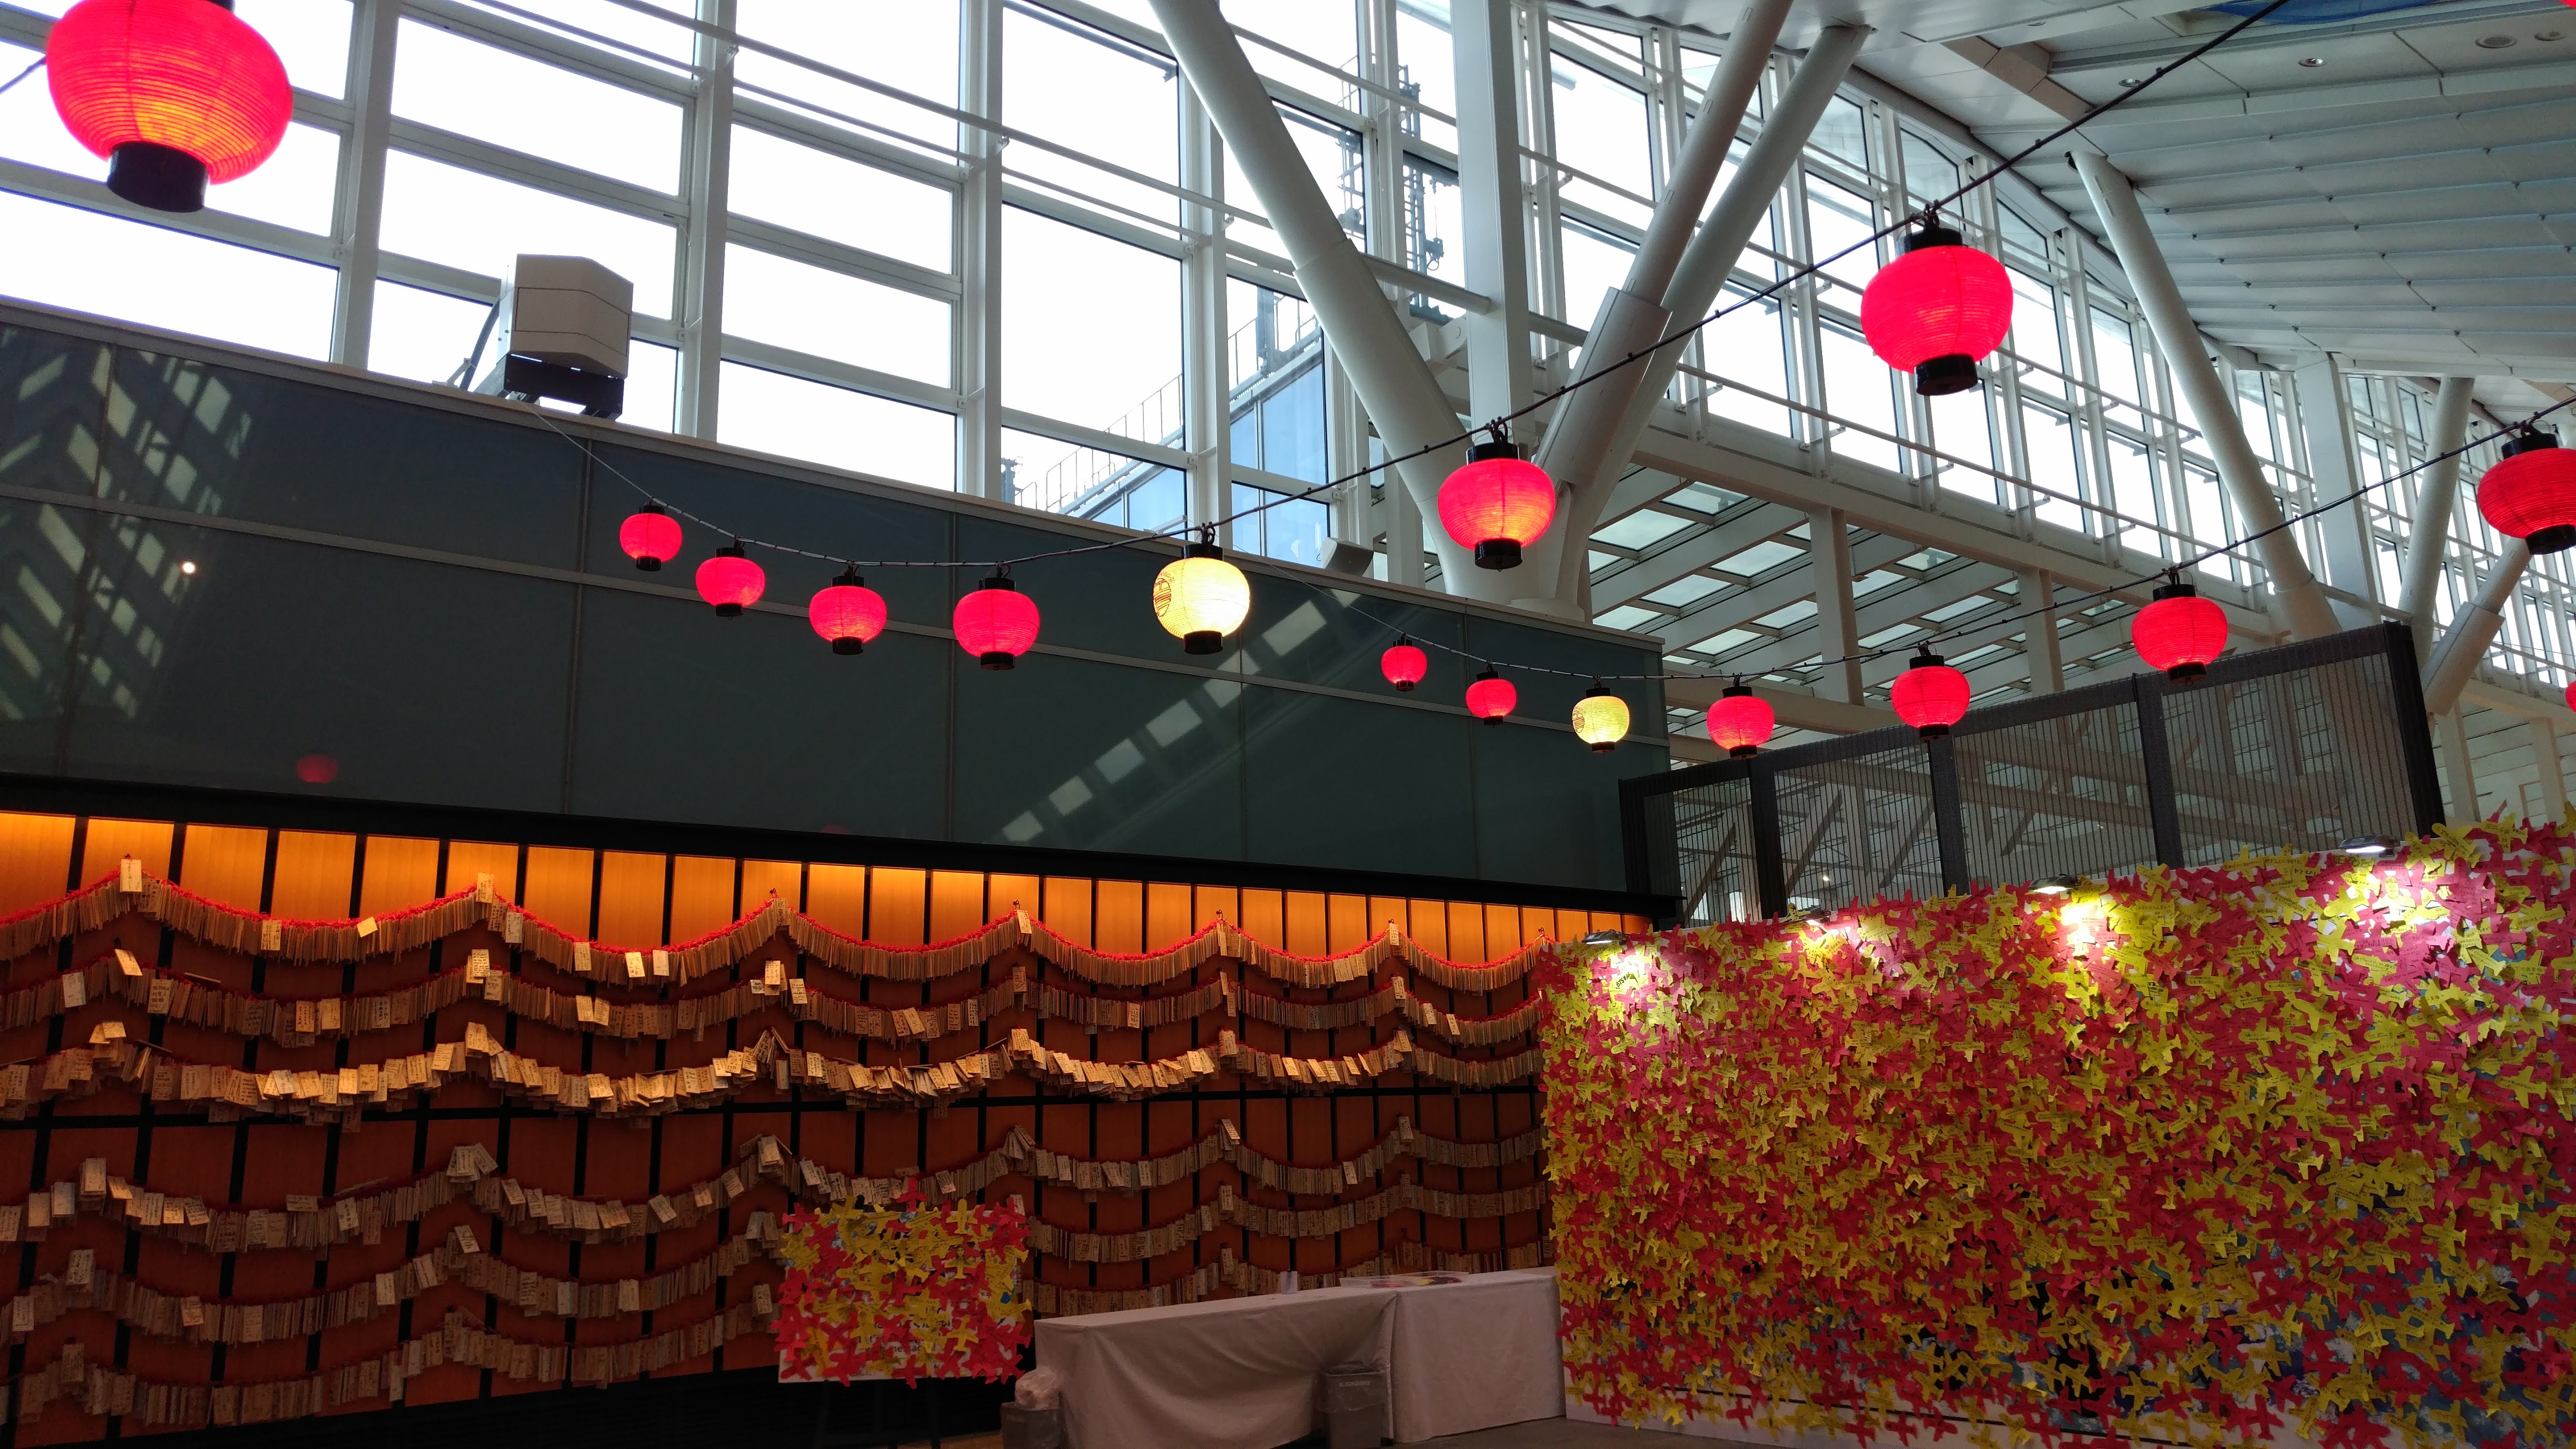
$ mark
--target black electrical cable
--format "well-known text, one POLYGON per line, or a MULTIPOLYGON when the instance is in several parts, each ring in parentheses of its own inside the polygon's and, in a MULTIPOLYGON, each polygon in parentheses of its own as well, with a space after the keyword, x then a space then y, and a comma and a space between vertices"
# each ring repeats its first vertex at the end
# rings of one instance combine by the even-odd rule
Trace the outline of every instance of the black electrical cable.
MULTIPOLYGON (((1660 338, 1523 406, 1449 439, 1387 458, 1295 493, 1280 494, 1214 520, 1132 537, 990 560, 860 560, 738 534, 658 496, 604 459, 597 462, 651 503, 703 528, 746 545, 796 557, 864 569, 917 567, 986 569, 1007 575, 1013 566, 1186 538, 1366 479, 1403 463, 1468 444, 1480 433, 1500 437, 1509 424, 1556 403, 1569 393, 1633 367, 1741 309, 1759 303, 1952 205, 2149 89, 2169 74, 2206 56, 2290 1, 2274 0, 2199 46, 2030 144, 1926 207, 1660 338)), ((1816 667, 1864 663, 2038 615, 2060 613, 2226 555, 2504 436, 2506 431, 2485 435, 2398 473, 2287 517, 2280 523, 2128 580, 2003 616, 1962 623, 1895 647, 1871 649, 1815 662, 1816 667)), ((1740 679, 1740 671, 1608 675, 1497 661, 1488 656, 1425 639, 1418 642, 1452 656, 1522 673, 1620 681, 1740 679)), ((1407 632, 1344 600, 1343 609, 1396 634, 1407 632)), ((2540 410, 2517 426, 2526 427, 2576 403, 2575 398, 2540 410)), ((548 427, 577 447, 584 445, 539 411, 548 427)), ((1299 580, 1319 592, 1338 592, 1322 582, 1299 580)))
MULTIPOLYGON (((1507 425, 1553 404, 1570 393, 1630 368, 1747 306, 1765 301, 1825 268, 1908 228, 1922 212, 1910 214, 1829 256, 1791 271, 1766 287, 1667 334, 1607 366, 1590 371, 1526 405, 1448 439, 1384 459, 1335 478, 1207 521, 1112 542, 987 561, 939 560, 890 560, 858 561, 743 535, 676 508, 612 466, 609 470, 652 503, 740 543, 794 556, 871 568, 920 567, 977 567, 1006 571, 1013 565, 1151 542, 1170 542, 1210 527, 1226 526, 1290 502, 1303 501, 1419 458, 1460 448, 1480 434, 1500 435, 1507 425)), ((2148 90, 2167 75, 2204 57, 2290 1, 2275 0, 2150 75, 2138 84, 2103 102, 1928 205, 1934 213, 1997 181, 2022 162, 2148 90)))

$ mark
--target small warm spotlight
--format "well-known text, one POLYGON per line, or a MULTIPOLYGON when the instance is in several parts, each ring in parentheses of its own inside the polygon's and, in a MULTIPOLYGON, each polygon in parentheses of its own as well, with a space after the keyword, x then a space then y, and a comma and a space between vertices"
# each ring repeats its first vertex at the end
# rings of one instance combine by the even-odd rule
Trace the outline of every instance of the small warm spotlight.
POLYGON ((2060 874, 2034 883, 2030 888, 2032 894, 2063 897, 2070 894, 2084 882, 2082 877, 2070 874, 2060 874))
POLYGON ((2395 838, 2386 836, 2357 836, 2345 839, 2337 849, 2338 853, 2353 857, 2372 858, 2383 856, 2393 852, 2400 844, 2395 838))

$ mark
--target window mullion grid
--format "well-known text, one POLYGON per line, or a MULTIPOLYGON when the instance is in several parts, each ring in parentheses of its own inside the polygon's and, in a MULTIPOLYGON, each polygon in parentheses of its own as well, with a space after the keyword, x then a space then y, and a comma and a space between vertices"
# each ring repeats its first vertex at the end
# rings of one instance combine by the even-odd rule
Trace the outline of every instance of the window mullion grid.
MULTIPOLYGON (((682 191, 687 210, 678 265, 676 327, 679 344, 672 427, 684 435, 713 439, 718 435, 719 385, 721 376, 725 263, 730 231, 730 155, 735 47, 721 36, 701 32, 694 39, 698 84, 686 110, 687 146, 683 159, 682 191)), ((730 34, 735 30, 736 0, 698 0, 698 18, 730 34)))
MULTIPOLYGON (((2106 422, 2092 320, 2089 276, 2081 242, 2070 235, 2064 248, 2060 287, 2073 345, 2068 364, 2075 378, 2069 388, 2069 416, 2079 434, 2077 496, 2104 508, 2112 508, 2106 422)), ((2120 530, 2112 519, 2086 508, 2083 514, 2085 531, 2102 539, 2107 550, 2117 548, 2120 530)))
MULTIPOLYGON (((958 398, 955 487, 971 496, 998 497, 1003 494, 1001 317, 998 304, 1005 261, 1003 254, 1004 149, 1000 135, 983 127, 960 124, 957 139, 965 164, 952 227, 960 295, 952 316, 951 383, 958 398)), ((982 119, 1000 121, 1004 105, 1004 0, 959 0, 958 109, 982 119)))
MULTIPOLYGON (((1559 176, 1554 167, 1525 156, 1525 196, 1535 218, 1535 244, 1530 251, 1530 264, 1537 282, 1535 307, 1548 315, 1564 319, 1577 328, 1589 326, 1588 319, 1567 318, 1559 176)), ((1520 64, 1524 87, 1521 125, 1525 152, 1535 152, 1552 162, 1556 154, 1553 105, 1552 52, 1547 10, 1543 0, 1520 0, 1520 64)))
POLYGON ((390 120, 390 104, 402 0, 354 0, 345 87, 349 120, 342 138, 332 220, 332 243, 339 257, 329 358, 336 364, 364 368, 369 363, 390 120))
MULTIPOLYGON (((1788 330, 1794 355, 1785 373, 1793 382, 1793 398, 1825 415, 1797 414, 1808 446, 1816 453, 1811 465, 1820 472, 1828 465, 1833 433, 1830 398, 1824 387, 1818 312, 1820 301, 1819 274, 1810 273, 1783 291, 1792 322, 1788 330)), ((1792 165, 1780 196, 1775 199, 1776 215, 1786 226, 1775 224, 1775 231, 1796 266, 1812 265, 1813 254, 1808 217, 1805 165, 1792 165)))

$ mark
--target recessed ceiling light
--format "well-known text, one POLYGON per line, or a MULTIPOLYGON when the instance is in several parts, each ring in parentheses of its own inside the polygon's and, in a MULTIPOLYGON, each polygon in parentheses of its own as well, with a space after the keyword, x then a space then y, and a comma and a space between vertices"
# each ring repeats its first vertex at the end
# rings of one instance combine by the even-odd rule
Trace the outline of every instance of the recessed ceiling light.
POLYGON ((183 561, 180 565, 181 574, 194 575, 197 571, 197 565, 192 561, 183 561))
POLYGON ((2509 48, 2517 43, 2514 37, 2506 35, 2489 35, 2478 39, 2476 43, 2479 47, 2494 50, 2509 48))
POLYGON ((2133 77, 2123 77, 2118 80, 2118 85, 2124 89, 2136 88, 2144 83, 2143 78, 2133 77))
POLYGON ((2321 68, 2327 64, 2326 60, 2322 57, 2311 56, 2302 58, 2296 63, 2301 67, 2312 69, 2321 68))
POLYGON ((2534 40, 2548 44, 2564 39, 2565 32, 2553 29, 2535 33, 2534 40))

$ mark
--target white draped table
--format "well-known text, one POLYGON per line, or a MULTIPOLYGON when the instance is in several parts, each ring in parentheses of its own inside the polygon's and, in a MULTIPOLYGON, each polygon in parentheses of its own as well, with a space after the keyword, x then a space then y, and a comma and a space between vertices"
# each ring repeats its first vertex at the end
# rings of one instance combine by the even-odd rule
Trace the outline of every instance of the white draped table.
POLYGON ((1035 1325, 1037 1362, 1064 1375, 1064 1419, 1070 1449, 1271 1449, 1308 1434, 1314 1425, 1317 1376, 1336 1364, 1363 1363, 1389 1371, 1389 1434, 1405 1443, 1563 1413, 1554 1269, 1478 1274, 1458 1283, 1391 1288, 1356 1286, 1044 1320, 1035 1325))

